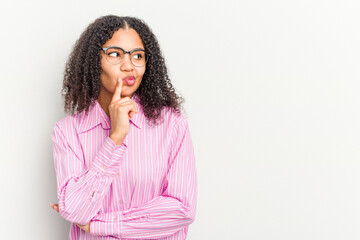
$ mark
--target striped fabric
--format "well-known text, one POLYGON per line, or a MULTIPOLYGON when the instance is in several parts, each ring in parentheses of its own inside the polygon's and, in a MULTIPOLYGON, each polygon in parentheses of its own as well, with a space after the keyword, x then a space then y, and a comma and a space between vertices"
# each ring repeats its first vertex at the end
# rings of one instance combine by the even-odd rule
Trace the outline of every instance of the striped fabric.
POLYGON ((96 239, 185 239, 188 231, 188 225, 194 221, 197 191, 196 171, 194 159, 194 153, 187 122, 183 114, 176 114, 173 110, 166 108, 162 111, 163 120, 160 124, 153 126, 148 124, 135 94, 133 99, 138 106, 139 112, 131 120, 129 132, 121 146, 117 146, 109 137, 111 126, 110 120, 97 101, 87 114, 83 112, 66 117, 55 124, 52 134, 54 159, 57 181, 57 189, 59 205, 59 209, 61 216, 72 223, 69 235, 69 240, 80 239, 88 240, 96 239), (73 223, 85 225, 91 221, 89 234, 73 223))

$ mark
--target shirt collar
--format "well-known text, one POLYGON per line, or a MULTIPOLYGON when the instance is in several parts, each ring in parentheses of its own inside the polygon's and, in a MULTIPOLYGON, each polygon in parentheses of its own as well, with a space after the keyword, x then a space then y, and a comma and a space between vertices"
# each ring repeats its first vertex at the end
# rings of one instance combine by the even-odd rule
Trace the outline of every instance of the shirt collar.
POLYGON ((144 116, 142 105, 140 103, 140 99, 138 95, 134 94, 132 98, 132 99, 135 103, 137 106, 139 112, 133 116, 130 120, 137 128, 141 129, 144 125, 145 122, 146 124, 145 114, 144 116))
MULTIPOLYGON (((79 122, 79 133, 82 133, 91 129, 99 125, 100 123, 104 130, 105 129, 110 129, 111 127, 111 122, 109 116, 106 114, 97 100, 95 100, 93 106, 92 105, 87 113, 84 111, 79 114, 80 119, 79 122)), ((139 104, 140 100, 138 96, 134 94, 132 98, 132 99, 137 105, 139 112, 139 113, 134 115, 130 120, 130 122, 140 129, 143 125, 145 121, 145 116, 142 110, 142 106, 139 104)))

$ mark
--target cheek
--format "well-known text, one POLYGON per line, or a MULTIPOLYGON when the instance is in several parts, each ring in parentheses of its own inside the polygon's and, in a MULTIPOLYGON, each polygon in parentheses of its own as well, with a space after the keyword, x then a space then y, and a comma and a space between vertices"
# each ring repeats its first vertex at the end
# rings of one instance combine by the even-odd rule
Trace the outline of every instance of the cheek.
POLYGON ((146 69, 144 67, 143 69, 139 69, 138 71, 138 75, 141 79, 142 78, 144 74, 146 69))
POLYGON ((108 82, 109 82, 110 77, 107 73, 106 71, 102 70, 101 75, 100 73, 100 77, 102 85, 106 85, 107 83, 108 82))
POLYGON ((101 72, 101 80, 108 81, 113 81, 111 80, 116 79, 119 74, 119 72, 115 67, 106 65, 101 67, 102 71, 101 72))

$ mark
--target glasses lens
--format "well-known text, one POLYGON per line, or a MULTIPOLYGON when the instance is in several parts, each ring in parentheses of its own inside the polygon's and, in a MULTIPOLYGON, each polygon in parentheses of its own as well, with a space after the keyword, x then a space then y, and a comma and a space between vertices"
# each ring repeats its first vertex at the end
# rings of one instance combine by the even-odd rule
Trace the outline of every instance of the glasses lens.
POLYGON ((116 64, 120 63, 124 56, 124 54, 122 50, 114 48, 109 48, 106 52, 106 58, 110 64, 116 64))
POLYGON ((134 51, 131 55, 131 60, 134 66, 141 67, 145 65, 147 61, 147 54, 143 51, 134 51))

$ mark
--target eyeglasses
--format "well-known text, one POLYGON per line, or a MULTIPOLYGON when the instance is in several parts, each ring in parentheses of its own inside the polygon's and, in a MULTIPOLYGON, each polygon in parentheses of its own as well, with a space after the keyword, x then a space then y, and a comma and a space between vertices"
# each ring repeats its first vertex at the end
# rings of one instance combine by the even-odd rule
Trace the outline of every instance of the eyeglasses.
POLYGON ((104 51, 106 59, 108 62, 115 65, 120 63, 124 60, 125 56, 128 53, 130 55, 130 59, 132 63, 135 67, 141 67, 145 65, 150 55, 145 52, 145 50, 141 49, 135 49, 131 51, 125 51, 123 48, 115 46, 110 46, 102 49, 104 51))

